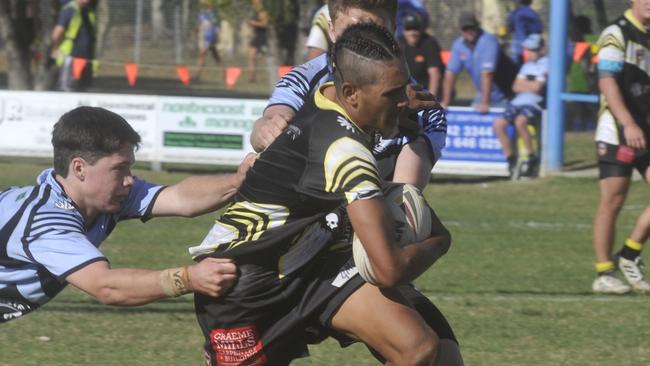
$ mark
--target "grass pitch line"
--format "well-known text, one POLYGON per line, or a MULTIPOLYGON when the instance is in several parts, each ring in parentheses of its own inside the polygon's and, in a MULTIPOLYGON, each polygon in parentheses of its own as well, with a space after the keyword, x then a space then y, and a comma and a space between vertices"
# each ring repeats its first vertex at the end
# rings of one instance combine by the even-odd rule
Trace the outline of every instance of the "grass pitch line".
MULTIPOLYGON (((592 224, 569 223, 551 222, 525 221, 508 221, 504 223, 486 221, 474 222, 451 220, 443 220, 444 224, 451 227, 494 228, 507 226, 518 229, 557 230, 592 230, 592 224)), ((630 229, 634 227, 631 225, 619 225, 618 229, 630 229)))
POLYGON ((430 300, 454 301, 452 302, 472 300, 481 301, 506 302, 511 301, 534 302, 573 303, 586 302, 609 303, 647 303, 650 298, 646 295, 633 293, 625 295, 598 295, 592 294, 576 295, 564 294, 566 295, 536 294, 484 294, 469 293, 465 294, 447 294, 427 295, 430 300))

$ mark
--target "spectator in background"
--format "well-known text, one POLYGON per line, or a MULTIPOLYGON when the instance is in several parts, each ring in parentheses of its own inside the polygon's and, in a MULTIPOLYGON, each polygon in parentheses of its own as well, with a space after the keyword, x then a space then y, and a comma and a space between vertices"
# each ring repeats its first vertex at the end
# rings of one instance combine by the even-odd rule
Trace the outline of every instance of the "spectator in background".
POLYGON ((408 14, 415 14, 419 15, 423 25, 422 29, 426 29, 429 24, 429 15, 427 10, 420 0, 398 0, 398 11, 396 21, 396 37, 400 37, 403 35, 404 27, 403 21, 404 17, 408 14))
POLYGON ((274 22, 274 26, 278 42, 278 61, 283 65, 294 65, 294 60, 298 34, 299 4, 299 0, 291 0, 289 1, 284 1, 284 10, 280 13, 278 18, 274 22))
POLYGON ((404 32, 402 36, 397 39, 404 53, 412 77, 420 84, 436 95, 440 95, 441 80, 443 73, 443 64, 440 55, 440 46, 435 38, 426 33, 423 21, 419 15, 415 13, 409 13, 403 19, 404 32))
POLYGON ((548 71, 548 59, 545 55, 544 41, 540 34, 531 34, 521 45, 528 50, 528 59, 520 69, 512 89, 516 94, 501 117, 497 118, 494 123, 494 130, 502 146, 503 153, 506 157, 510 174, 514 173, 517 160, 512 148, 510 138, 507 132, 508 124, 514 124, 518 135, 523 141, 528 158, 525 171, 521 172, 523 176, 535 176, 539 163, 539 159, 533 146, 532 137, 528 130, 528 124, 534 124, 538 126, 541 120, 544 99, 543 94, 546 83, 548 71))
POLYGON ((71 0, 63 7, 51 35, 53 43, 53 57, 61 69, 59 83, 61 91, 83 91, 91 86, 93 77, 93 63, 96 41, 96 17, 94 9, 90 4, 90 0, 71 0), (78 81, 73 76, 73 58, 81 58, 87 60, 78 81))
POLYGON ((197 64, 197 73, 194 79, 199 80, 205 64, 205 59, 209 51, 217 64, 222 62, 216 47, 219 37, 219 20, 210 0, 201 0, 200 5, 200 10, 197 16, 197 23, 194 29, 195 34, 197 35, 199 54, 197 64))
POLYGON ((539 16, 531 7, 533 0, 519 0, 520 5, 509 15, 507 22, 508 29, 512 35, 510 44, 511 48, 510 56, 517 65, 521 65, 523 62, 523 48, 522 43, 530 34, 541 34, 543 31, 543 26, 539 16))
POLYGON ((264 8, 261 0, 253 0, 252 4, 253 8, 253 16, 248 20, 248 24, 251 26, 253 33, 252 38, 249 45, 248 62, 250 74, 249 75, 249 81, 253 83, 256 79, 256 59, 259 54, 265 52, 267 45, 267 31, 269 24, 268 13, 264 8))
POLYGON ((477 90, 476 96, 473 102, 473 107, 481 113, 487 113, 490 107, 505 107, 517 72, 517 68, 501 49, 497 39, 494 35, 486 32, 481 28, 473 12, 462 12, 459 21, 459 25, 461 29, 461 36, 452 43, 451 56, 445 74, 443 85, 443 97, 441 103, 444 108, 448 107, 451 101, 451 97, 457 75, 465 68, 468 72, 477 90))
POLYGON ((306 43, 307 50, 306 62, 324 53, 328 52, 331 46, 332 42, 329 37, 328 31, 330 20, 331 22, 327 4, 326 2, 314 15, 312 19, 312 23, 306 43))
MULTIPOLYGON (((582 56, 578 61, 572 61, 569 67, 567 82, 567 91, 574 93, 585 93, 598 94, 598 82, 597 67, 592 61, 593 54, 592 47, 588 47, 582 56)), ((598 110, 598 105, 594 103, 590 103, 567 101, 567 130, 592 130, 595 126, 598 110)), ((569 29, 569 38, 573 45, 572 52, 575 48, 576 43, 581 42, 587 42, 590 44, 597 44, 598 35, 592 33, 591 22, 587 16, 581 15, 573 17, 569 29)), ((573 59, 573 52, 568 56, 573 59)))
POLYGON ((630 9, 604 29, 598 41, 599 51, 598 55, 599 87, 601 91, 601 107, 596 134, 598 161, 600 176, 600 200, 595 216, 593 227, 593 244, 595 252, 597 277, 592 286, 593 291, 599 293, 625 293, 631 291, 630 287, 614 276, 616 269, 620 269, 633 290, 650 293, 650 284, 644 280, 641 253, 644 243, 650 234, 650 205, 642 212, 620 251, 612 256, 616 220, 625 200, 630 185, 633 169, 638 170, 646 182, 650 184, 650 154, 648 147, 650 132, 650 31, 650 0, 630 0, 630 9))

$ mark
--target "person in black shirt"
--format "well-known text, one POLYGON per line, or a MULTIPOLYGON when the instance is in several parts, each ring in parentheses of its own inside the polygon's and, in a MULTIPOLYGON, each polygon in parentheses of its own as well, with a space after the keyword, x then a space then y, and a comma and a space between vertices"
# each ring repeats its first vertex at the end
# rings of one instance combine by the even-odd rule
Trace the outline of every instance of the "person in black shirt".
POLYGON ((419 83, 437 96, 441 95, 441 79, 444 72, 444 67, 440 55, 440 47, 436 39, 432 36, 426 33, 423 22, 418 14, 410 13, 403 18, 404 30, 403 35, 398 38, 399 43, 404 53, 412 77, 419 83))

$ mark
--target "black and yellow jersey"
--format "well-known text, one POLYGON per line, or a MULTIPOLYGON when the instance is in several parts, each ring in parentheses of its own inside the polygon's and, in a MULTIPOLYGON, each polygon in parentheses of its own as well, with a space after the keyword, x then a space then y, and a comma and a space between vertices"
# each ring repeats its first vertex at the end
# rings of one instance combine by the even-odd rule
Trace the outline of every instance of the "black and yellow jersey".
MULTIPOLYGON (((319 248, 300 248, 300 255, 295 255, 296 250, 293 246, 301 236, 315 234, 306 232, 307 226, 325 218, 331 212, 356 200, 369 198, 381 195, 381 184, 376 162, 371 150, 373 137, 362 130, 354 123, 340 106, 324 97, 322 93, 323 88, 334 85, 329 83, 322 86, 296 116, 294 121, 258 158, 248 174, 234 201, 219 219, 200 245, 189 249, 194 258, 207 255, 235 258, 241 258, 250 255, 264 255, 275 257, 281 262, 281 266, 296 268, 295 263, 287 263, 289 258, 302 264, 315 255, 319 248), (285 255, 291 251, 292 255, 285 255)), ((335 228, 340 223, 332 222, 329 229, 335 228)))
MULTIPOLYGON (((601 76, 610 76, 615 78, 618 85, 626 107, 633 117, 637 125, 644 131, 647 140, 650 136, 650 30, 635 17, 631 10, 627 10, 624 15, 618 18, 601 33, 598 43, 599 51, 598 71, 601 76)), ((623 131, 611 110, 605 97, 601 96, 601 105, 596 136, 596 140, 614 145, 625 144, 623 131)))

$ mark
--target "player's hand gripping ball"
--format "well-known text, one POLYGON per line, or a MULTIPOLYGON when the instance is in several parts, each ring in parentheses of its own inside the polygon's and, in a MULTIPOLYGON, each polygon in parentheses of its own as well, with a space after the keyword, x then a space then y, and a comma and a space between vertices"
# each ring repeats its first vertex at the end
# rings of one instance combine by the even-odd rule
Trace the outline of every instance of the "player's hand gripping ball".
MULTIPOLYGON (((393 183, 386 186, 383 190, 385 200, 389 210, 395 222, 396 238, 396 244, 402 246, 425 240, 431 236, 432 227, 431 210, 422 193, 417 187, 409 184, 397 184, 393 183)), ((376 284, 376 277, 367 254, 356 233, 353 237, 353 255, 356 266, 362 278, 367 282, 371 284, 376 284)))

